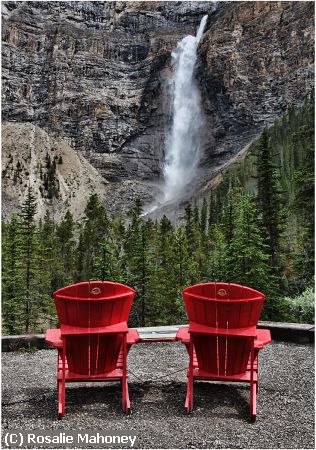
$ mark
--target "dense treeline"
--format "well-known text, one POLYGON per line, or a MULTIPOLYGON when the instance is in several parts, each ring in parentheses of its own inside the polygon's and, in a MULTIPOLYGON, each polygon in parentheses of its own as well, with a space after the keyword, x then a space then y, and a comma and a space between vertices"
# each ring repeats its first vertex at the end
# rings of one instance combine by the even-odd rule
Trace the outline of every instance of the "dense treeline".
POLYGON ((244 162, 229 170, 220 186, 200 205, 187 205, 183 223, 176 229, 166 216, 156 221, 142 217, 142 204, 138 199, 127 217, 109 217, 96 194, 91 195, 81 220, 75 222, 69 210, 60 223, 55 223, 48 213, 40 223, 35 223, 36 201, 30 187, 20 214, 12 216, 11 220, 3 225, 3 272, 2 303, 4 333, 12 334, 42 330, 57 323, 51 293, 58 288, 77 281, 97 279, 118 281, 134 287, 137 293, 130 319, 132 326, 182 323, 187 321, 180 290, 191 284, 207 281, 224 281, 242 283, 258 289, 267 294, 263 315, 264 319, 312 322, 313 318, 314 234, 314 131, 313 98, 299 111, 292 111, 279 123, 264 132, 252 148, 244 162))

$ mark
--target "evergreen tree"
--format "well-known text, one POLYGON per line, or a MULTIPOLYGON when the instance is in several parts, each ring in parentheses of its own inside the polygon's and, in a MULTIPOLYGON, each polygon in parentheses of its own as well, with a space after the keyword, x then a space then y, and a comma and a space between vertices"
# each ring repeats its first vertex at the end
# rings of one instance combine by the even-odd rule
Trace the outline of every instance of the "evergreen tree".
POLYGON ((75 276, 75 247, 76 243, 75 236, 75 223, 71 213, 68 209, 64 218, 56 227, 55 236, 56 234, 56 244, 58 251, 58 257, 60 260, 61 269, 63 274, 60 278, 61 278, 59 287, 69 284, 74 280, 75 276))
POLYGON ((79 277, 81 279, 88 280, 92 278, 95 270, 95 260, 98 250, 100 242, 101 242, 108 237, 109 229, 109 221, 105 209, 101 203, 97 194, 91 194, 84 212, 84 220, 80 235, 77 251, 77 254, 81 265, 79 277))
POLYGON ((142 211, 142 202, 138 199, 137 199, 134 206, 130 212, 129 215, 131 222, 127 229, 124 246, 126 254, 126 259, 128 263, 127 269, 128 271, 128 283, 135 288, 138 294, 139 302, 133 305, 131 321, 139 326, 145 326, 146 316, 146 306, 145 302, 146 296, 146 280, 147 276, 146 261, 147 239, 146 229, 144 226, 144 222, 141 217, 142 211))
POLYGON ((295 195, 291 206, 297 216, 300 227, 297 233, 299 236, 298 250, 295 256, 295 266, 296 270, 299 274, 301 289, 304 289, 309 282, 314 278, 314 246, 315 242, 314 238, 315 222, 315 205, 314 194, 315 190, 314 167, 315 162, 314 157, 315 150, 314 143, 314 123, 301 126, 298 131, 294 139, 293 146, 298 142, 306 139, 305 156, 301 165, 294 171, 293 178, 295 195))
POLYGON ((41 332, 45 332, 47 328, 56 325, 56 317, 55 306, 53 302, 51 293, 64 285, 62 275, 61 261, 59 257, 55 233, 55 224, 51 219, 48 210, 45 215, 43 224, 40 223, 35 236, 35 250, 34 259, 35 264, 34 279, 33 283, 34 287, 33 299, 36 310, 36 315, 32 313, 32 329, 38 328, 41 332))
POLYGON ((258 146, 257 173, 257 180, 258 192, 257 199, 259 212, 261 216, 261 227, 265 243, 267 245, 270 256, 270 263, 275 269, 280 271, 281 261, 280 262, 281 244, 281 237, 284 227, 284 208, 282 195, 279 178, 279 173, 273 162, 272 150, 269 141, 268 131, 264 130, 260 138, 258 146))
POLYGON ((24 290, 24 329, 27 334, 30 330, 30 327, 32 319, 32 315, 36 313, 36 309, 34 303, 34 282, 36 267, 36 233, 35 216, 37 207, 36 206, 36 200, 32 188, 28 187, 26 198, 22 205, 20 214, 21 226, 21 259, 23 266, 24 290))
POLYGON ((3 324, 4 332, 12 335, 24 332, 23 310, 24 311, 23 297, 24 291, 24 282, 22 269, 22 248, 20 224, 18 217, 14 214, 11 219, 7 224, 3 224, 2 231, 2 306, 3 324))
MULTIPOLYGON (((226 279, 227 281, 231 281, 231 278, 234 277, 234 257, 235 259, 233 244, 237 227, 237 210, 242 194, 241 189, 234 186, 234 188, 230 181, 230 187, 227 196, 226 205, 224 203, 221 223, 222 233, 219 233, 218 226, 216 229, 216 236, 220 239, 219 246, 220 251, 224 250, 223 256, 225 263, 221 275, 222 279, 226 279), (222 245, 224 239, 224 248, 222 245)), ((217 263, 217 272, 220 266, 217 263)))
POLYGON ((221 282, 231 280, 231 273, 227 273, 228 260, 227 255, 227 246, 221 224, 214 224, 211 229, 209 249, 208 252, 208 266, 207 279, 209 280, 221 282))
POLYGON ((236 219, 236 224, 233 237, 231 244, 230 266, 232 270, 233 281, 242 284, 248 285, 253 288, 267 292, 271 283, 270 278, 271 273, 268 262, 269 256, 267 253, 267 247, 264 242, 260 232, 258 221, 258 211, 255 205, 254 199, 250 194, 245 194, 240 197, 236 219))

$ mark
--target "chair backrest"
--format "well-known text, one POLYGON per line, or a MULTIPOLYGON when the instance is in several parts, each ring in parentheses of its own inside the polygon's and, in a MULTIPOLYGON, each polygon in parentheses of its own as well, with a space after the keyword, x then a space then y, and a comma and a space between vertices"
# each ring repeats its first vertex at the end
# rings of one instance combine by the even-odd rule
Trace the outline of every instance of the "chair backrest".
MULTIPOLYGON (((118 283, 110 282, 91 281, 76 284, 65 287, 54 292, 54 299, 60 324, 74 326, 87 329, 112 325, 127 321, 135 294, 134 289, 118 283)), ((96 375, 109 372, 115 369, 122 342, 122 337, 114 334, 103 335, 99 334, 93 334, 82 336, 71 336, 67 337, 66 353, 69 371, 86 375, 96 375)))
MULTIPOLYGON (((263 294, 249 287, 227 283, 206 283, 188 287, 182 292, 189 320, 202 325, 225 330, 251 327, 257 325, 263 304, 264 298, 263 294)), ((194 336, 194 344, 199 366, 202 370, 222 376, 244 373, 247 367, 251 346, 250 338, 210 336, 203 334, 194 336)))

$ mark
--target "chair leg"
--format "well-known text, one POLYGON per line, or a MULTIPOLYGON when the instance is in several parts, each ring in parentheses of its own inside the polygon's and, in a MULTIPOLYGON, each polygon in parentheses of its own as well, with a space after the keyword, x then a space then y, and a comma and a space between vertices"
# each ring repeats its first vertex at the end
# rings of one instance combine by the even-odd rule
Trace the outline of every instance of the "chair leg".
POLYGON ((123 334, 122 346, 123 354, 123 374, 121 383, 122 385, 122 408, 124 412, 129 413, 130 411, 130 404, 128 388, 127 373, 127 349, 126 334, 123 334))
POLYGON ((255 423, 256 417, 256 399, 257 385, 257 381, 254 380, 254 361, 255 357, 254 344, 254 339, 252 339, 251 342, 251 364, 250 385, 250 411, 251 421, 255 423))
POLYGON ((64 415, 65 413, 65 385, 66 355, 66 340, 67 339, 63 338, 62 359, 62 376, 61 380, 58 380, 59 385, 58 394, 58 416, 60 420, 64 415))
POLYGON ((126 413, 130 413, 130 402, 129 395, 127 378, 124 380, 123 378, 121 382, 122 390, 122 410, 126 413))
POLYGON ((189 377, 188 380, 187 387, 187 391, 185 403, 185 408, 187 413, 190 413, 193 409, 193 377, 189 377))
POLYGON ((189 357, 189 370, 188 377, 187 392, 185 404, 185 408, 187 412, 188 413, 192 411, 193 409, 193 344, 192 337, 190 338, 189 357))
POLYGON ((58 418, 60 419, 64 416, 65 410, 65 385, 62 380, 58 380, 58 384, 57 382, 58 388, 58 418))
POLYGON ((251 383, 250 388, 250 411, 251 421, 254 422, 256 421, 256 403, 257 385, 259 383, 251 383))

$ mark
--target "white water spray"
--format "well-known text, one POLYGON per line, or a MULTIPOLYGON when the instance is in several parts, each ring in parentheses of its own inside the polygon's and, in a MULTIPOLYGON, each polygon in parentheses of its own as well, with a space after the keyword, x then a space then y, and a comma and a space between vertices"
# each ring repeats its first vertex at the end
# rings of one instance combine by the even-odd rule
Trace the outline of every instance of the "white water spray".
POLYGON ((202 19, 199 27, 196 36, 187 36, 179 42, 176 49, 172 54, 173 69, 172 86, 173 91, 172 108, 172 112, 173 118, 171 131, 167 141, 165 160, 163 172, 165 181, 164 188, 164 203, 175 199, 183 193, 185 187, 191 182, 195 175, 200 156, 201 144, 201 135, 203 123, 203 118, 200 94, 194 78, 194 69, 197 57, 197 48, 205 27, 208 15, 205 15, 202 19))

